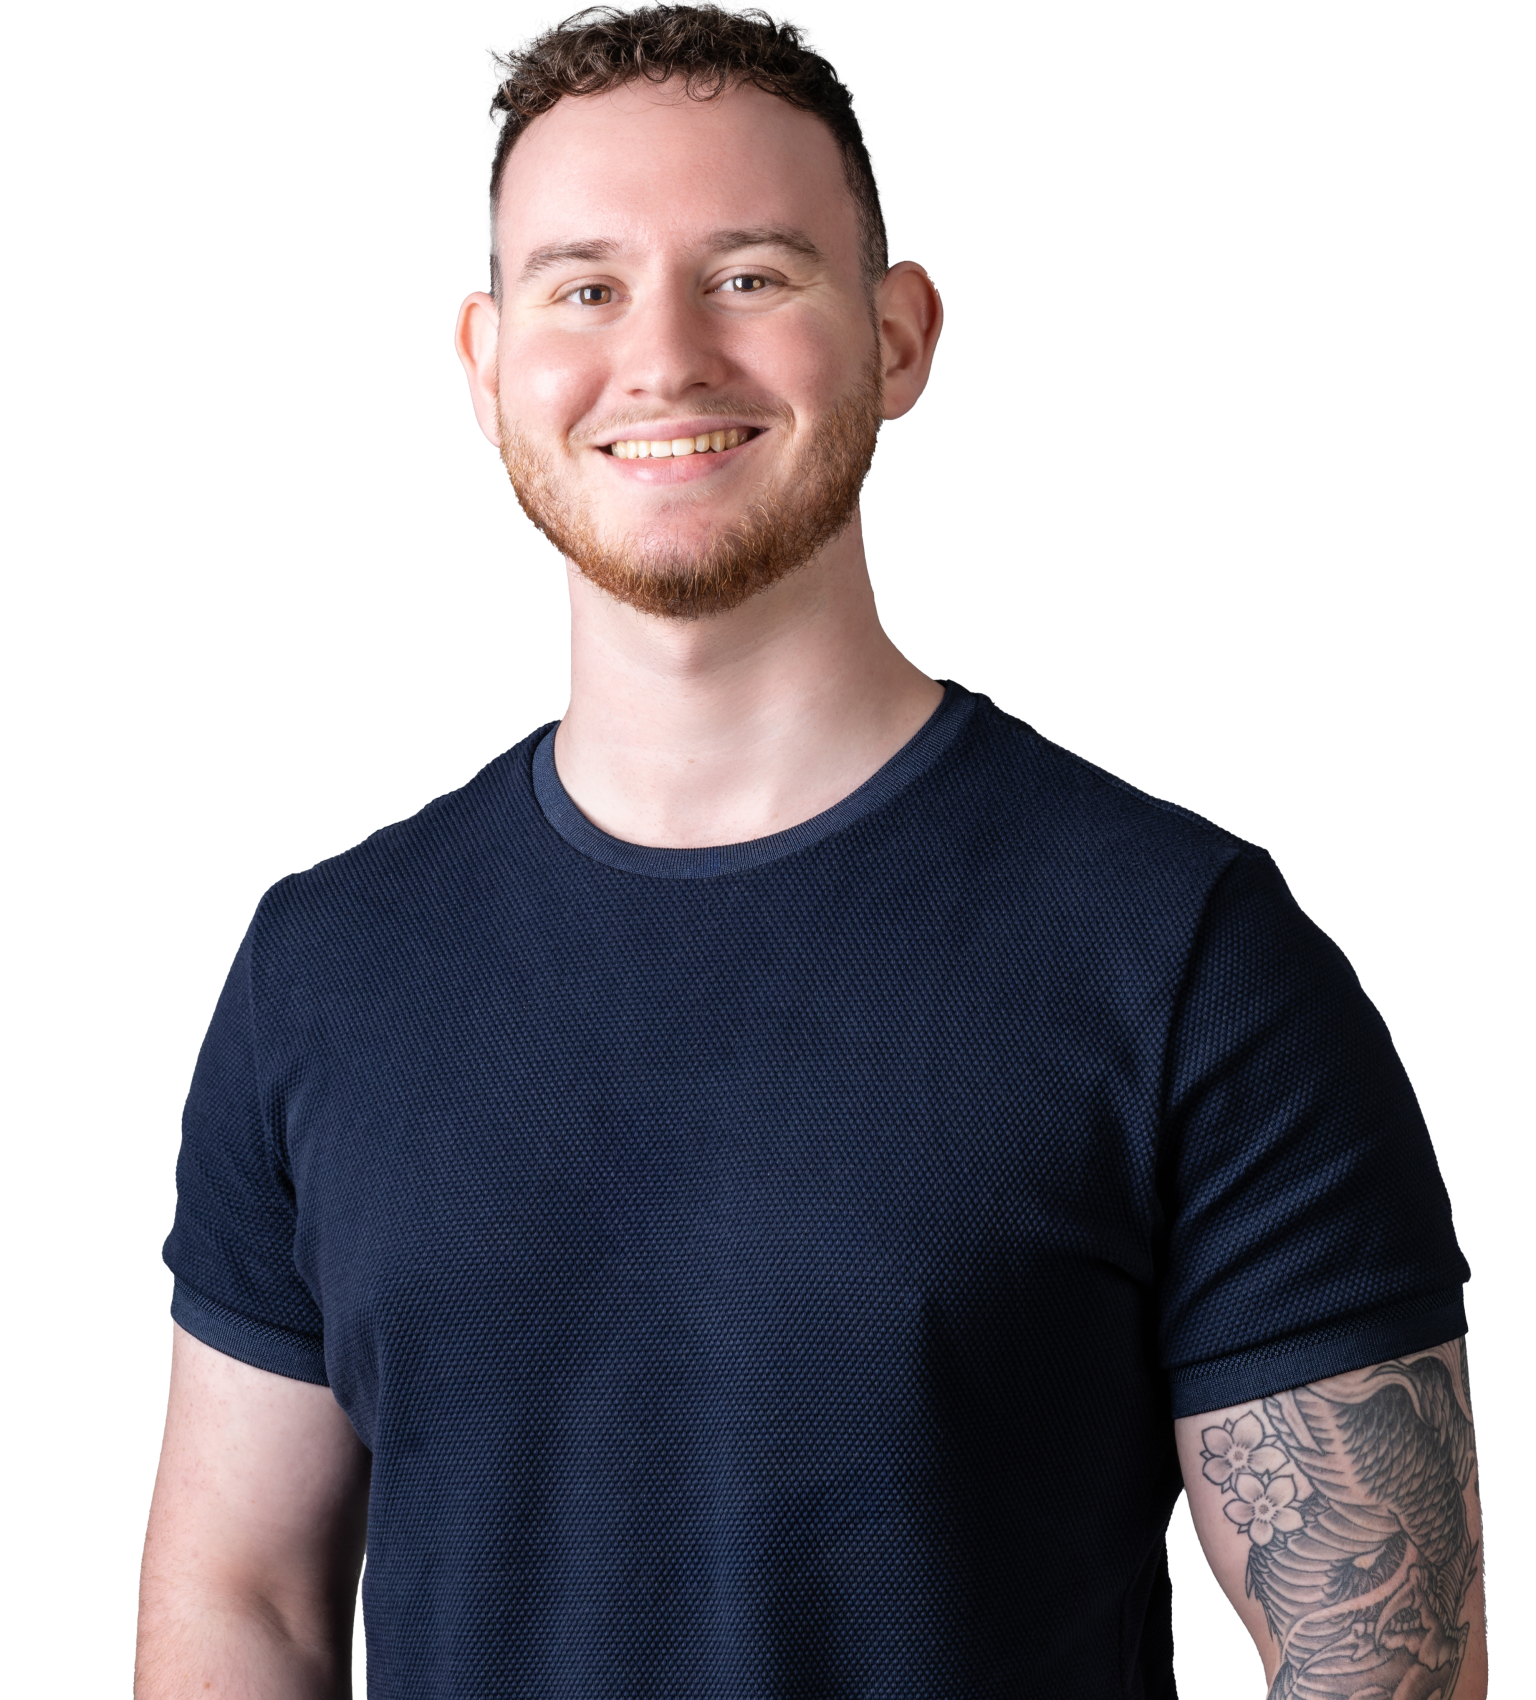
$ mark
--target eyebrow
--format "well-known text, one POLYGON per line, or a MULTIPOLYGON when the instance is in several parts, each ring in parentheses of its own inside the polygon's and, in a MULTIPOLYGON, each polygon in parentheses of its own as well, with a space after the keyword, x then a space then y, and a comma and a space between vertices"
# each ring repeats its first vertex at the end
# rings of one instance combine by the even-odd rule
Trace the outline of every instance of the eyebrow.
MULTIPOLYGON (((721 229, 711 233, 702 245, 707 252, 720 253, 755 247, 774 247, 791 252, 814 262, 822 262, 826 256, 803 231, 786 225, 721 229)), ((614 257, 620 250, 620 244, 609 237, 550 244, 532 250, 526 258, 519 274, 519 281, 526 282, 553 268, 573 262, 596 263, 614 257)))

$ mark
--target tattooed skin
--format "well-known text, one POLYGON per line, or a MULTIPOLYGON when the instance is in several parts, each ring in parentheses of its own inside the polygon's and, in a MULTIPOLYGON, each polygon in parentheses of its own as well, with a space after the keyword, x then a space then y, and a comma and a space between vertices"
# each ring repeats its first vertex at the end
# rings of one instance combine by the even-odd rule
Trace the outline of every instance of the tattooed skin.
POLYGON ((1202 1472, 1223 1494, 1225 1515, 1249 1537, 1246 1591, 1258 1601, 1283 1657, 1269 1700, 1451 1700, 1470 1639, 1466 1607, 1480 1557, 1468 1527, 1465 1493, 1477 1470, 1464 1345, 1459 1341, 1278 1395, 1202 1434, 1202 1472))

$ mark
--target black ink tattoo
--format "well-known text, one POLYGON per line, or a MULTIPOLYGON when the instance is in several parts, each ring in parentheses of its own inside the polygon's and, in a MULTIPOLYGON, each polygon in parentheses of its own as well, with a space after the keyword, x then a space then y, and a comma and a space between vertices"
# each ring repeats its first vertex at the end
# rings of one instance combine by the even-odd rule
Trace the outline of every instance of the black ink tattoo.
POLYGON ((1202 1431, 1203 1474, 1224 1493, 1226 1516, 1249 1537, 1246 1591, 1259 1601, 1283 1657, 1269 1700, 1451 1700, 1471 1635, 1464 1614, 1480 1557, 1467 1523, 1465 1492, 1477 1474, 1464 1343, 1457 1342, 1265 1399, 1262 1407, 1202 1431))

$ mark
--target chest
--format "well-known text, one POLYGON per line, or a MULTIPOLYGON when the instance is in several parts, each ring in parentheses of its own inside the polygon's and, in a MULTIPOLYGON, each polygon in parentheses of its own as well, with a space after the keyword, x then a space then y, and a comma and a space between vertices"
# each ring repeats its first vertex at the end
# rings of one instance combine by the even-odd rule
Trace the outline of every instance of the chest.
POLYGON ((357 1367, 357 1400, 376 1406, 392 1363, 440 1356, 445 1377, 475 1359, 513 1365, 542 1386, 598 1361, 664 1386, 704 1373, 740 1406, 824 1399, 940 1350, 959 1360, 1025 1351, 1039 1319, 1107 1281, 1134 1328, 1138 1291, 1151 1279, 1156 1216, 1151 1177, 1157 1029, 1143 1000, 1119 998, 1092 970, 988 926, 841 927, 827 914, 806 927, 746 927, 728 913, 602 938, 589 919, 544 937, 489 932, 470 949, 425 951, 326 1000, 327 1026, 294 1069, 285 1115, 299 1211, 296 1259, 325 1316, 328 1357, 357 1367))

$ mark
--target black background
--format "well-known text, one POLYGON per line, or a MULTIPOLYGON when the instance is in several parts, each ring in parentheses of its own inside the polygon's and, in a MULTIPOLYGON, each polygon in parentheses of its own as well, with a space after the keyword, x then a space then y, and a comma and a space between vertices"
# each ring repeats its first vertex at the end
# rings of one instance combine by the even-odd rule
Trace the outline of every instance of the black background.
MULTIPOLYGON (((1499 1058, 1510 1037, 1491 980, 1486 908, 1506 823, 1484 770, 1497 729, 1497 643, 1510 567, 1485 515, 1500 456, 1476 425, 1490 322, 1461 72, 1435 42, 1234 38, 1090 25, 1074 40, 1004 12, 901 27, 853 6, 810 16, 860 95, 880 156, 897 256, 923 259, 943 291, 948 322, 928 397, 883 437, 865 498, 868 551, 885 625, 918 665, 981 690, 1073 750, 1270 848, 1308 913, 1339 940, 1390 1024, 1430 1120, 1469 1258, 1487 1276, 1488 1145, 1500 1124, 1499 1058)), ((104 1674, 127 1678, 138 1552, 163 1412, 170 1281, 157 1256, 172 1213, 178 1109, 218 984, 263 888, 445 792, 564 705, 568 618, 559 560, 525 524, 473 419, 449 339, 455 307, 486 275, 480 210, 483 41, 529 27, 531 15, 472 7, 462 19, 279 35, 258 24, 194 71, 167 48, 145 103, 98 135, 109 194, 101 336, 75 350, 108 384, 103 428, 117 500, 93 605, 106 624, 85 773, 78 938, 116 982, 85 1172, 101 1187, 87 1304, 110 1325, 116 1410, 79 1419, 109 1484, 93 1567, 104 1674)), ((1186 1700, 1262 1691, 1256 1658, 1201 1565, 1182 1505, 1170 1533, 1181 1685, 1186 1700)))

